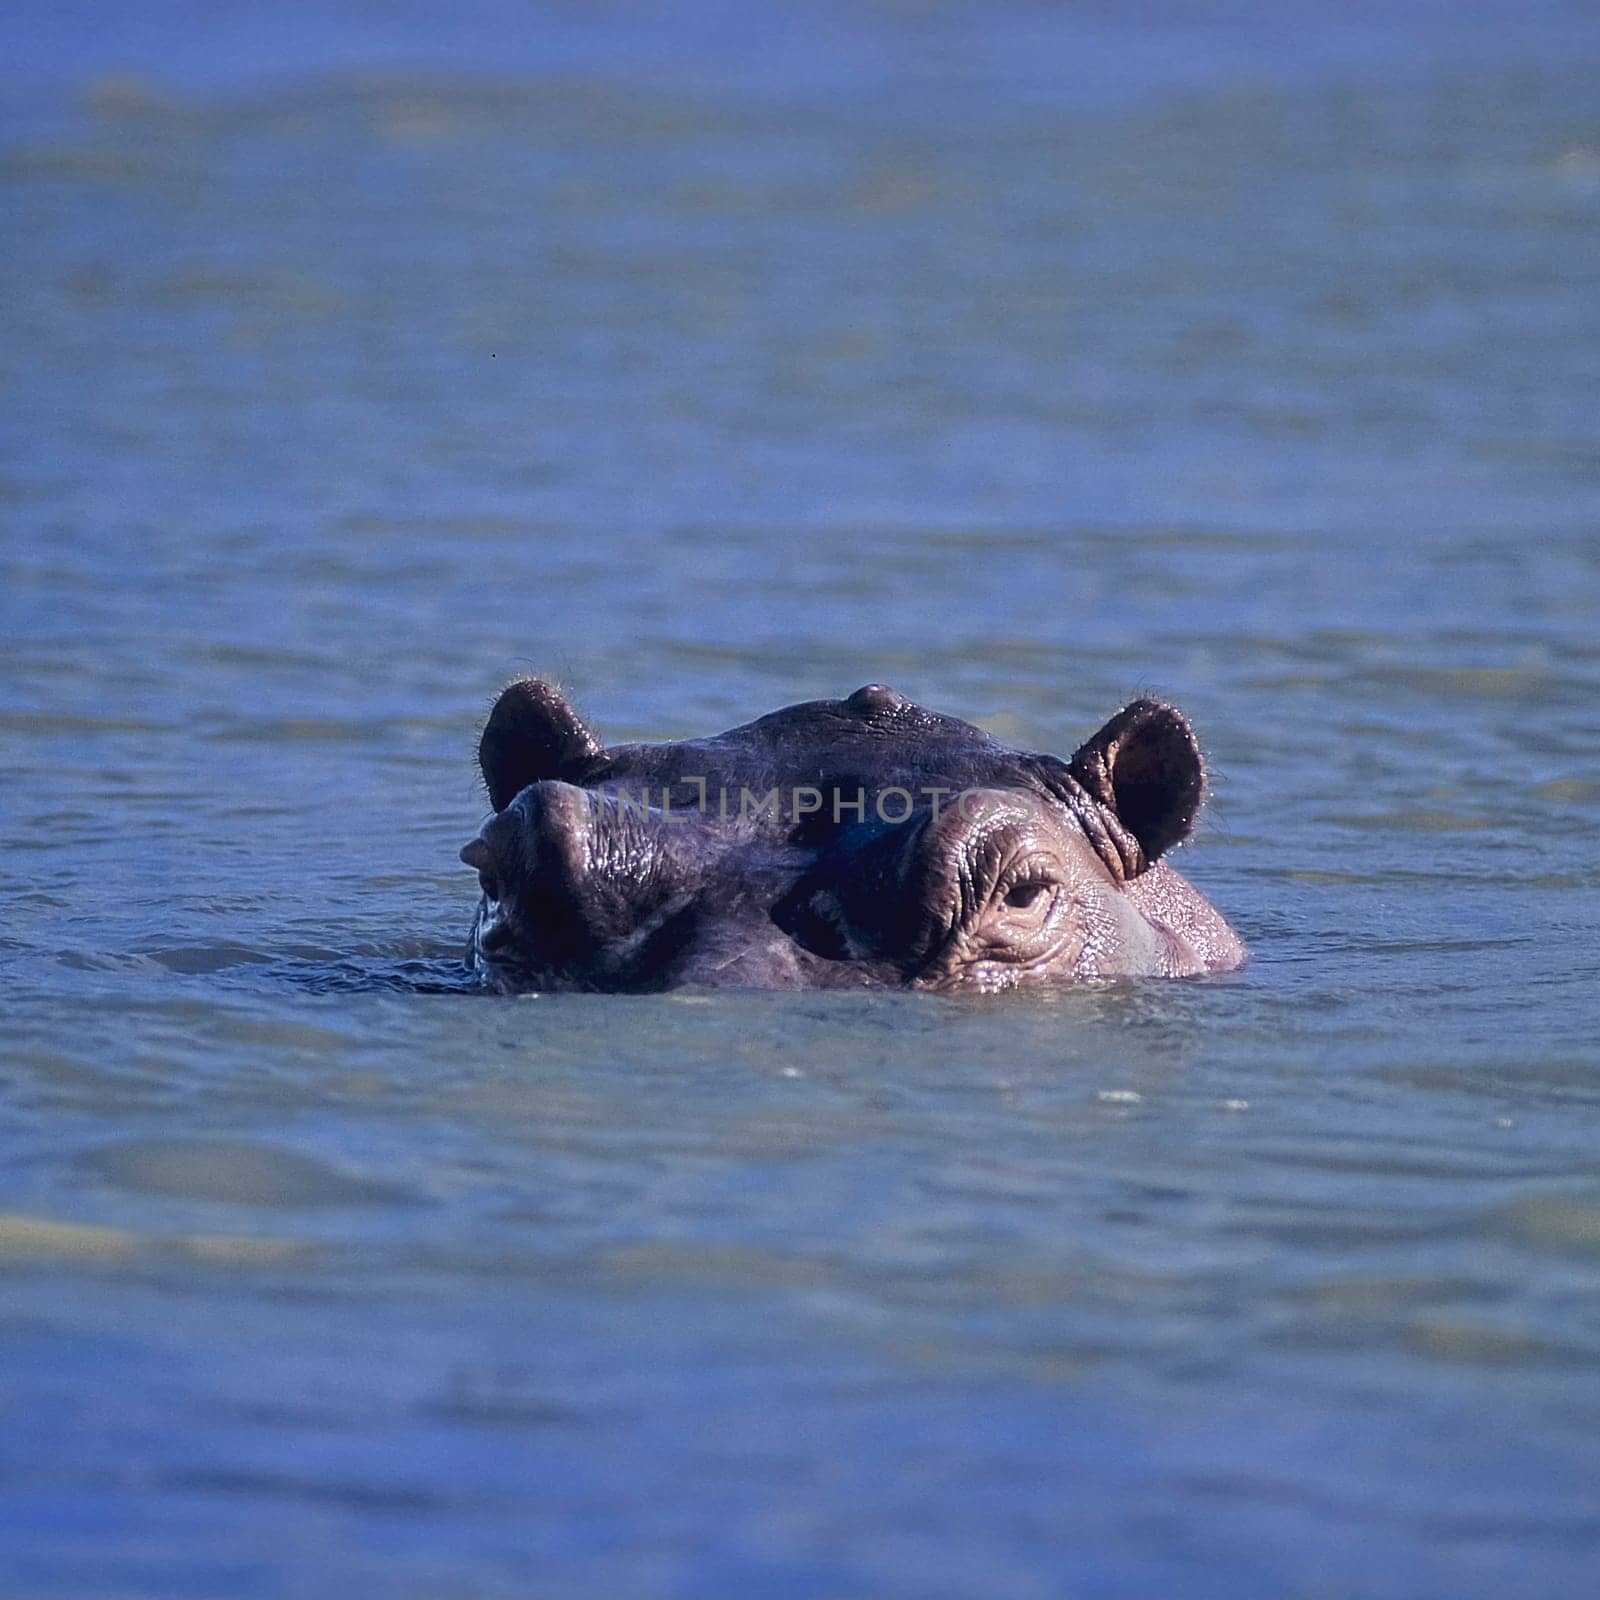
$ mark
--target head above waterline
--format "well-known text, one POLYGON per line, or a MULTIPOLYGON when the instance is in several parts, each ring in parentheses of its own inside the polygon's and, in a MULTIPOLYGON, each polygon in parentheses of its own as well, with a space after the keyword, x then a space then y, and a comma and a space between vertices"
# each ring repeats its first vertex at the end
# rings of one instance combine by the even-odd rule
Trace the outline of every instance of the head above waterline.
POLYGON ((644 992, 686 987, 993 990, 1123 976, 1188 976, 1238 967, 1246 951, 1220 914, 1161 858, 1191 835, 1205 794, 1205 767, 1188 721, 1174 708, 1146 698, 1122 709, 1068 759, 1013 750, 967 722, 928 711, 879 684, 841 699, 798 703, 711 738, 605 748, 552 684, 529 677, 503 690, 481 735, 478 758, 495 813, 461 852, 483 889, 468 953, 487 985, 502 991, 557 990, 644 992))

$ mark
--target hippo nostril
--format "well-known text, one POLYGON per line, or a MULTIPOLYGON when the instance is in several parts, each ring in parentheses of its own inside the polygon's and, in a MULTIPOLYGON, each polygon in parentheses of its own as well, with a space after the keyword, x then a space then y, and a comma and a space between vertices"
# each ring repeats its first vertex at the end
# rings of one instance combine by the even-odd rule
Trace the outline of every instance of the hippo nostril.
POLYGON ((498 874, 496 857, 486 840, 480 835, 461 848, 459 856, 463 863, 477 870, 480 890, 492 903, 500 900, 502 887, 498 874))

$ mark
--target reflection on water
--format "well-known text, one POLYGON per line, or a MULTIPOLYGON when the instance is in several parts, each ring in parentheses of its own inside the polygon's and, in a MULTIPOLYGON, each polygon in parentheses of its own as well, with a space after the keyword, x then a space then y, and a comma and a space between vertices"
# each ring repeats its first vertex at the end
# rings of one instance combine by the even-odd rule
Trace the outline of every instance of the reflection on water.
POLYGON ((732 35, 650 69, 572 17, 488 81, 437 70, 103 78, 67 103, 13 103, 0 144, 0 457, 5 1055, 0 1071, 0 1365, 10 1462, 0 1534, 31 1593, 765 1593, 1082 1594, 1583 1594, 1600 1550, 1600 1081, 1594 1043, 1600 471, 1591 389, 1600 328, 1600 164, 1593 39, 1508 31, 1503 60, 1452 45, 1390 60, 1353 23, 1207 54, 1016 8, 977 22, 873 12, 834 57, 806 37, 745 73, 732 35), (1164 693, 1195 717, 1218 780, 1187 870, 1250 940, 1257 960, 1236 978, 995 999, 779 995, 483 998, 458 964, 474 890, 455 853, 482 818, 472 745, 498 683, 529 668, 556 673, 608 738, 682 737, 876 679, 1033 747, 1066 750, 1135 692, 1164 693), (1077 40, 1084 80, 1040 63, 1077 40))

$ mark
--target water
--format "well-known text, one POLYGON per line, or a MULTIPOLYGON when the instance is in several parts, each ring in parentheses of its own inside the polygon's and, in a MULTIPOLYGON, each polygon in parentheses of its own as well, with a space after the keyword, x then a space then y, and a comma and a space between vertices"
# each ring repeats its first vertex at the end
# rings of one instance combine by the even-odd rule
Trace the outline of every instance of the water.
POLYGON ((519 30, 484 0, 454 19, 281 9, 278 33, 227 13, 19 14, 0 153, 1 614, 0 1543, 12 1592, 42 1595, 1539 1596, 1587 1593, 1600 1560, 1600 1059, 1594 1043, 1600 781, 1600 448, 1600 29, 1576 6, 1247 14, 693 10, 676 25, 562 10, 519 30), (498 684, 521 669, 553 671, 607 737, 681 737, 877 679, 1028 745, 1065 751, 1136 691, 1166 694, 1197 721, 1217 780, 1184 867, 1254 947, 1240 977, 990 1000, 742 994, 490 1000, 467 991, 456 958, 475 892, 454 854, 482 817, 470 752, 498 684))

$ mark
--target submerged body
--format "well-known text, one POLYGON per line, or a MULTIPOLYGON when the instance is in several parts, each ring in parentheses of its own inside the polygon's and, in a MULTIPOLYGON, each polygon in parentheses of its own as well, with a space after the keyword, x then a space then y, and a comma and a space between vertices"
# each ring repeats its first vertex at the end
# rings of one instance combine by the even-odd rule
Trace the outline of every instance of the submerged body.
POLYGON ((867 685, 844 700, 803 702, 708 739, 605 749, 552 685, 526 678, 503 691, 484 730, 478 755, 495 814, 461 853, 483 888, 468 957, 494 989, 647 991, 683 987, 994 989, 1122 976, 1188 976, 1240 966, 1245 948, 1218 912, 1160 856, 1191 834, 1204 796, 1204 766, 1189 724, 1174 708, 1143 699, 1122 710, 1068 760, 1013 750, 967 722, 927 711, 881 685, 867 685))

